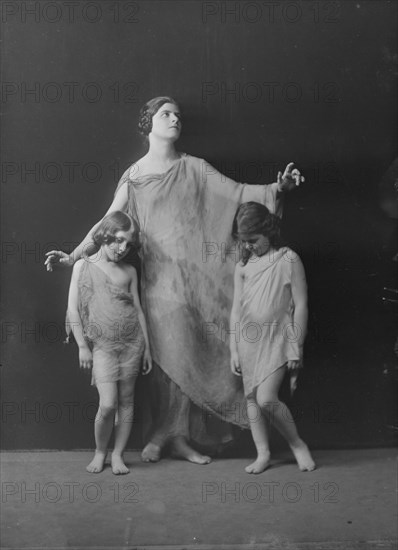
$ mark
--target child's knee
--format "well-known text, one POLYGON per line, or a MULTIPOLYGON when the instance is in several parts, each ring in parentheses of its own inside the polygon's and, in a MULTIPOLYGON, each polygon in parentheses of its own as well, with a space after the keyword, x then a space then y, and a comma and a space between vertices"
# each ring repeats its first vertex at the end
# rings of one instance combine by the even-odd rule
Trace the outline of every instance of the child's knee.
POLYGON ((116 402, 111 402, 109 403, 104 403, 99 405, 98 416, 99 414, 101 418, 106 419, 114 416, 117 410, 118 406, 116 402))
POLYGON ((268 415, 271 415, 275 413, 277 408, 281 405, 280 401, 276 398, 272 396, 263 396, 261 399, 257 398, 257 403, 260 408, 262 412, 268 415))

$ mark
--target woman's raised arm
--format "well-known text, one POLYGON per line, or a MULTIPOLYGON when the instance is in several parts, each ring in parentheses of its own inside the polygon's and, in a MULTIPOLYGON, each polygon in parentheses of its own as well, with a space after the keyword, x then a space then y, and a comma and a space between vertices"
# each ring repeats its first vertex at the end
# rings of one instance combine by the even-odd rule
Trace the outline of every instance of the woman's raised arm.
MULTIPOLYGON (((88 256, 96 252, 97 248, 92 239, 92 235, 102 220, 102 219, 92 227, 83 240, 70 254, 57 250, 53 250, 46 253, 47 259, 46 257, 45 264, 48 271, 52 271, 55 264, 58 263, 63 266, 72 267, 76 261, 84 256, 88 256)), ((116 193, 113 201, 105 215, 117 210, 126 211, 128 206, 128 182, 127 179, 119 187, 116 193)))

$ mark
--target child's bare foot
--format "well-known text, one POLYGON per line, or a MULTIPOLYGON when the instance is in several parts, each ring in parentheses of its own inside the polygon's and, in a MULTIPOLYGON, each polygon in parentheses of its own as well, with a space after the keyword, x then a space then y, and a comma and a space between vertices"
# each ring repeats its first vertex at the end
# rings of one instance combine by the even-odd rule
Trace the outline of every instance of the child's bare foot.
POLYGON ((263 472, 269 467, 270 463, 270 454, 269 452, 265 454, 259 455, 255 461, 246 467, 245 466, 245 471, 250 474, 259 474, 263 472))
POLYGON ((316 467, 315 463, 313 460, 309 450, 306 444, 300 439, 300 443, 296 446, 291 446, 292 451, 295 457, 299 467, 300 471, 313 471, 316 467))
POLYGON ((117 475, 121 475, 128 474, 130 471, 128 467, 125 464, 123 460, 121 455, 113 453, 112 452, 111 461, 111 465, 113 474, 117 475))
POLYGON ((99 473, 103 470, 107 452, 104 452, 96 451, 93 460, 87 465, 86 470, 91 473, 99 473))
POLYGON ((207 464, 211 462, 211 458, 209 456, 203 455, 199 453, 189 446, 187 442, 184 437, 177 437, 173 439, 172 448, 172 456, 183 459, 187 460, 193 463, 203 465, 207 464))
POLYGON ((157 445, 153 443, 149 442, 145 447, 142 452, 141 456, 141 460, 145 462, 156 462, 160 460, 161 454, 161 448, 157 445))

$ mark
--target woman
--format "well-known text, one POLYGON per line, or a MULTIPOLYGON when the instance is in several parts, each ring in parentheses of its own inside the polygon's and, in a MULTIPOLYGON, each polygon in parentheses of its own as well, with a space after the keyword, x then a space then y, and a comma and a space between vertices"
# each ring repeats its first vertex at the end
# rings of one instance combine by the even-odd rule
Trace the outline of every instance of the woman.
MULTIPOLYGON (((201 409, 234 424, 246 426, 242 388, 229 370, 229 338, 226 333, 232 300, 234 267, 238 256, 230 236, 230 227, 237 207, 243 202, 254 201, 263 203, 274 213, 281 214, 280 192, 293 188, 304 180, 290 162, 283 175, 279 171, 277 182, 267 186, 239 184, 221 174, 203 160, 176 151, 175 144, 181 133, 181 114, 177 103, 171 97, 157 97, 145 104, 140 113, 139 129, 148 141, 149 147, 147 154, 131 166, 121 178, 113 201, 106 214, 116 210, 128 211, 138 222, 141 230, 143 267, 141 282, 142 301, 148 325, 151 349, 154 362, 154 381, 160 391, 158 398, 160 420, 142 454, 143 461, 158 461, 166 443, 170 441, 173 454, 198 464, 210 463, 210 458, 191 448, 190 439, 202 439, 203 429, 212 427, 207 416, 197 420, 198 436, 193 438, 194 426, 189 424, 191 401, 201 409)), ((70 256, 60 251, 49 251, 46 262, 48 271, 56 261, 70 266, 85 253, 93 253, 92 235, 98 224, 91 231, 70 256)), ((220 439, 219 432, 213 439, 220 439)))

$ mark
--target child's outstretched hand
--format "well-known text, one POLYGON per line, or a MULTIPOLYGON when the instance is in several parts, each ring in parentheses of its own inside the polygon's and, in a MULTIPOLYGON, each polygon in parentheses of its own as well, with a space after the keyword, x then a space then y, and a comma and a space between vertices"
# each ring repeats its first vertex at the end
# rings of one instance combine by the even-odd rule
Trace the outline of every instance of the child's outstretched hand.
POLYGON ((88 370, 92 368, 93 364, 92 354, 91 350, 87 347, 82 347, 80 348, 79 349, 79 360, 80 368, 84 370, 88 370))
POLYGON ((231 370, 233 374, 238 376, 242 376, 241 369, 239 361, 239 357, 237 352, 231 352, 231 363, 230 361, 231 370))
POLYGON ((145 375, 149 374, 151 372, 152 368, 152 358, 149 350, 147 348, 144 353, 143 361, 142 374, 145 375))
POLYGON ((280 192, 289 191, 295 188, 305 181, 305 179, 297 168, 293 168, 295 163, 291 162, 287 166, 283 174, 282 172, 278 172, 277 177, 278 189, 280 192))

